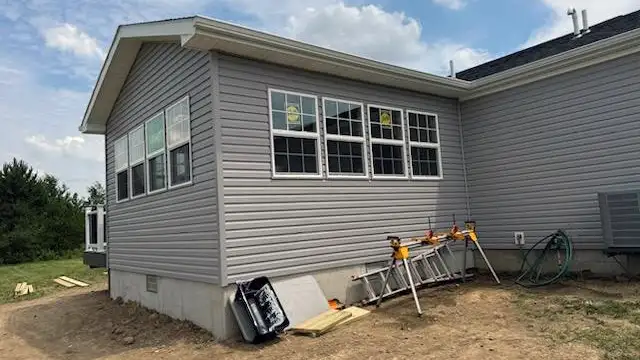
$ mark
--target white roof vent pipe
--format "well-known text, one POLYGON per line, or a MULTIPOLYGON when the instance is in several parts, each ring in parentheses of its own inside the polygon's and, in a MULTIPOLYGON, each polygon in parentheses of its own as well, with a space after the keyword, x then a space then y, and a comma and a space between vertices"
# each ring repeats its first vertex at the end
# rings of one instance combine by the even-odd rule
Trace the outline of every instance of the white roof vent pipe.
POLYGON ((579 36, 580 35, 580 31, 578 19, 578 15, 575 9, 576 8, 569 8, 566 14, 572 17, 574 32, 573 32, 575 36, 579 36))
POLYGON ((589 24, 588 23, 587 11, 588 10, 584 9, 581 11, 582 15, 582 22, 583 26, 582 31, 583 34, 590 32, 589 24))
POLYGON ((449 61, 450 71, 450 77, 452 78, 456 78, 456 74, 454 65, 454 61, 452 60, 449 61))

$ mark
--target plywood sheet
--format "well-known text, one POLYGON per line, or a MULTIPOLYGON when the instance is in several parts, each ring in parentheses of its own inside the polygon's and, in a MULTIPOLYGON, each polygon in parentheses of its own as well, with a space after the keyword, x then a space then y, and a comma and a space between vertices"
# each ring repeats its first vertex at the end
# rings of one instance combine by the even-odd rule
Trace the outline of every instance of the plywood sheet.
POLYGON ((292 327, 291 331, 295 333, 307 334, 313 336, 317 336, 325 333, 329 331, 337 325, 351 316, 349 312, 334 310, 332 309, 325 312, 292 327))

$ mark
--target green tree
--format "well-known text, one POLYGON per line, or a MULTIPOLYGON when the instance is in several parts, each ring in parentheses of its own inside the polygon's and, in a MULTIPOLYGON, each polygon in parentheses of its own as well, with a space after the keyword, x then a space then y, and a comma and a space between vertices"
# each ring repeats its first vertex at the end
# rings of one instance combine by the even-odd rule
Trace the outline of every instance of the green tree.
POLYGON ((87 189, 89 196, 87 200, 87 205, 98 205, 105 204, 106 195, 106 191, 104 187, 100 182, 96 181, 90 186, 87 189))
POLYGON ((68 188, 52 175, 39 176, 30 166, 23 161, 14 158, 11 162, 5 163, 0 171, 0 264, 14 263, 59 257, 69 251, 75 250, 82 247, 84 234, 83 201, 74 193, 70 193, 68 188))

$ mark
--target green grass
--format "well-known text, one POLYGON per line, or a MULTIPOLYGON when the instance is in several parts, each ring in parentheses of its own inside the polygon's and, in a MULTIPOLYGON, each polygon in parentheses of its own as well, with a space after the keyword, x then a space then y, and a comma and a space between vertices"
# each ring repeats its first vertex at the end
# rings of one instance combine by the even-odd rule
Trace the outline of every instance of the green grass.
POLYGON ((106 269, 91 269, 87 266, 83 264, 82 259, 76 258, 70 259, 44 261, 14 265, 0 266, 0 304, 31 299, 36 298, 67 289, 53 282, 53 279, 64 275, 91 284, 99 283, 105 281, 107 277, 103 273, 106 269), (34 286, 34 293, 18 297, 14 297, 14 290, 17 283, 26 282, 34 286))

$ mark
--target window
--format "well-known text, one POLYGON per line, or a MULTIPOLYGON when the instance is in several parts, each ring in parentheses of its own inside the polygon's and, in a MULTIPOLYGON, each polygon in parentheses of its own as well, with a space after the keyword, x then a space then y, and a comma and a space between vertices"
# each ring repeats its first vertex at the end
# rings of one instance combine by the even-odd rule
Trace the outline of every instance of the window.
POLYGON ((165 149, 164 113, 159 113, 145 123, 146 143, 146 157, 148 180, 147 185, 149 193, 160 191, 166 188, 165 149))
POLYGON ((360 177, 365 178, 368 176, 364 146, 365 148, 365 144, 363 114, 363 105, 360 103, 327 98, 323 98, 323 110, 324 118, 326 158, 328 177, 360 177))
MULTIPOLYGON (((168 153, 168 160, 169 188, 190 183, 192 175, 191 166, 191 154, 190 117, 189 98, 188 96, 166 109, 166 142, 168 153)), ((156 160, 154 166, 158 165, 156 160)))
POLYGON ((114 146, 114 156, 116 179, 116 202, 127 200, 129 196, 129 192, 128 187, 129 183, 128 174, 128 168, 129 164, 128 160, 128 148, 127 137, 126 135, 115 141, 114 146))
POLYGON ((315 96, 269 89, 269 106, 271 127, 272 155, 272 171, 274 177, 321 177, 319 150, 319 141, 317 111, 317 100, 315 96))
POLYGON ((405 158, 404 124, 402 118, 402 110, 394 108, 371 105, 368 106, 373 169, 373 178, 407 178, 405 158))
POLYGON ((441 178, 442 176, 438 126, 437 115, 413 111, 408 111, 409 137, 409 142, 411 153, 412 174, 413 178, 441 178))
POLYGON ((145 166, 144 162, 145 158, 145 146, 144 127, 140 126, 129 133, 129 158, 131 182, 131 199, 145 194, 145 166))

